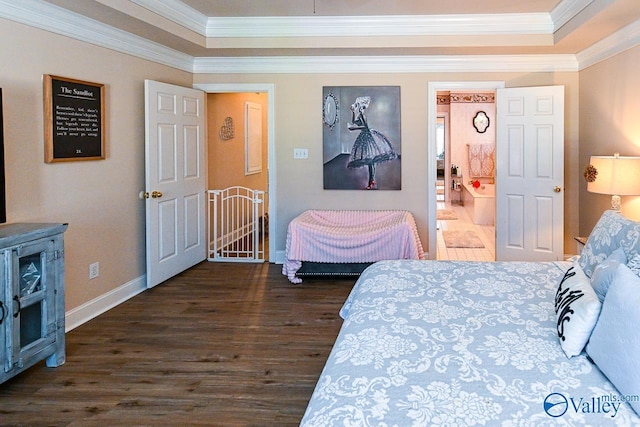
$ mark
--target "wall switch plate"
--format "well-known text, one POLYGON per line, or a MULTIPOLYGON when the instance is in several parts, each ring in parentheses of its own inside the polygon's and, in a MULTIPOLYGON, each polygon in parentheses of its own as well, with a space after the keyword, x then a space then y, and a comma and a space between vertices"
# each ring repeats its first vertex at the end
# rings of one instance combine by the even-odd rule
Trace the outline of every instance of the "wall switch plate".
POLYGON ((95 263, 90 264, 89 269, 89 279, 93 279, 98 277, 99 275, 99 262, 95 262, 95 263))
POLYGON ((293 157, 295 159, 307 159, 308 157, 308 149, 304 148, 294 148, 294 152, 293 157))

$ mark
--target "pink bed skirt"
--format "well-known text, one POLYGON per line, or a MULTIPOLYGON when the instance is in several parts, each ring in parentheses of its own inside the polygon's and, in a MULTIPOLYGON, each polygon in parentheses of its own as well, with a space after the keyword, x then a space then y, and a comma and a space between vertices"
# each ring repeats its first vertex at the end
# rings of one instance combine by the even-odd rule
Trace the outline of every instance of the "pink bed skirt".
POLYGON ((327 210, 308 210, 292 220, 288 227, 286 243, 286 257, 283 267, 283 274, 287 276, 292 283, 301 283, 301 279, 295 276, 303 261, 335 263, 359 263, 398 259, 424 259, 423 250, 413 215, 406 211, 369 211, 327 210))

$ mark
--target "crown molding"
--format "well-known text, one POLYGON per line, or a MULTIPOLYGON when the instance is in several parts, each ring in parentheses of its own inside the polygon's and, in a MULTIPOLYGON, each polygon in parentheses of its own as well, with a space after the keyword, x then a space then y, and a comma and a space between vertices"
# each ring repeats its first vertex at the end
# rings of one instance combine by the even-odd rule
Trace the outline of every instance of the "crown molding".
POLYGON ((474 15, 401 16, 338 17, 333 16, 267 17, 208 17, 178 0, 130 0, 135 3, 198 34, 208 37, 286 37, 359 35, 405 35, 493 34, 551 34, 596 0, 562 0, 551 13, 522 14, 474 15), (363 28, 367 30, 367 34, 360 32, 363 28), (407 27, 413 32, 407 34, 407 27))
MULTIPOLYGON (((129 0, 134 3, 208 38, 253 37, 320 37, 400 35, 462 35, 477 34, 481 35, 526 34, 552 34, 555 28, 550 13, 509 14, 460 14, 438 15, 352 16, 305 16, 283 17, 208 17, 178 0, 129 0)), ((566 3, 584 2, 592 0, 563 0, 555 9, 566 3)), ((566 7, 567 11, 572 11, 573 7, 566 7)))
POLYGON ((576 54, 581 70, 589 67, 597 63, 605 60, 624 51, 640 45, 640 21, 636 21, 608 37, 605 38, 586 49, 576 54))
POLYGON ((205 35, 205 30, 207 25, 208 17, 178 0, 128 0, 144 8, 178 24, 194 32, 203 36, 205 35))
MULTIPOLYGON (((319 69, 324 73, 362 73, 363 68, 373 73, 461 72, 548 72, 579 71, 633 47, 640 45, 640 21, 633 23, 575 55, 532 55, 468 56, 464 55, 446 56, 420 56, 322 57, 307 56, 303 57, 194 57, 67 10, 41 0, 0 0, 0 17, 147 60, 196 74, 205 73, 245 74, 250 73, 317 73, 319 69)), ((572 3, 575 11, 593 0, 564 0, 561 5, 572 3)), ((132 0, 140 5, 150 3, 152 0, 132 0)), ((167 4, 175 6, 177 0, 166 0, 167 4)), ((189 15, 187 10, 181 15, 189 15)), ((191 16, 191 20, 200 18, 191 16)))
POLYGON ((362 73, 364 69, 369 73, 413 73, 436 72, 499 72, 561 72, 578 71, 578 63, 575 55, 468 55, 410 56, 317 56, 295 57, 291 56, 269 57, 199 57, 194 59, 193 73, 198 74, 208 73, 217 74, 311 73, 362 73))
POLYGON ((192 72, 193 57, 191 56, 129 33, 104 24, 100 22, 61 8, 40 0, 22 0, 18 2, 9 0, 0 0, 0 17, 54 33, 130 55, 186 71, 192 72))
POLYGON ((554 26, 554 31, 560 28, 594 2, 596 0, 563 0, 549 13, 554 26))
POLYGON ((552 34, 554 28, 549 13, 532 13, 530 14, 485 14, 471 15, 467 14, 420 16, 397 15, 393 16, 309 16, 285 17, 209 17, 206 28, 207 38, 260 37, 341 37, 364 36, 408 36, 443 35, 493 35, 526 34, 531 35, 552 34))

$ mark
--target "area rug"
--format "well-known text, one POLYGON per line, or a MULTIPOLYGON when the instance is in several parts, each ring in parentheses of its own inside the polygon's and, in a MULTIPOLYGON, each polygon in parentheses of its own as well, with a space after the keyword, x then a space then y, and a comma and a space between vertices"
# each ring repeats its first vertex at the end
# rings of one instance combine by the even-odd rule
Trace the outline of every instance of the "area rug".
POLYGON ((441 210, 437 210, 437 220, 456 220, 458 219, 457 215, 454 211, 447 209, 443 209, 441 210))
POLYGON ((484 248, 484 245, 475 231, 471 230, 464 230, 458 231, 459 230, 450 231, 452 230, 443 231, 443 237, 447 248, 484 248))

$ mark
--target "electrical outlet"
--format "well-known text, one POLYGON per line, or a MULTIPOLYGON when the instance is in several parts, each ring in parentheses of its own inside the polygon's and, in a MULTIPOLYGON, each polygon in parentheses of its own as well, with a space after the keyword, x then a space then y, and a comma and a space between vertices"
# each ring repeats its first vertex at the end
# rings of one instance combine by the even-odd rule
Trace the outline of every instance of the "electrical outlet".
POLYGON ((98 277, 99 275, 99 262, 95 262, 95 263, 90 264, 89 269, 89 279, 93 279, 98 277))

